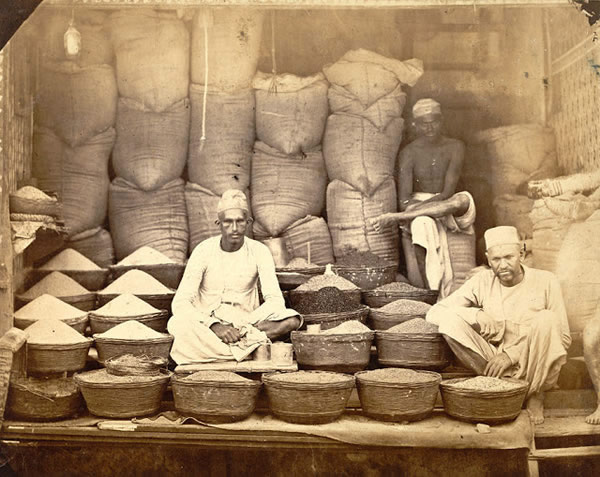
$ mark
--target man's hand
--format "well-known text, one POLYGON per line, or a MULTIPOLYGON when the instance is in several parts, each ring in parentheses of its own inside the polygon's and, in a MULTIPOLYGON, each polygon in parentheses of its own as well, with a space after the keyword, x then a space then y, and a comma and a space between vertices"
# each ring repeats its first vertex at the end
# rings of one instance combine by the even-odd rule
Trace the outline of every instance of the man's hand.
POLYGON ((495 320, 489 315, 483 311, 479 311, 476 316, 476 321, 480 328, 479 332, 482 337, 488 341, 496 335, 500 331, 501 327, 500 323, 495 320))
POLYGON ((223 342, 229 344, 238 342, 241 338, 239 330, 232 326, 228 325, 224 325, 219 323, 214 323, 210 328, 223 342))
POLYGON ((397 220, 394 216, 394 214, 386 213, 374 218, 369 219, 370 224, 376 232, 380 232, 384 228, 397 222, 397 220))
POLYGON ((506 353, 502 352, 489 360, 485 368, 484 373, 487 376, 499 378, 509 369, 512 363, 509 357, 506 353))

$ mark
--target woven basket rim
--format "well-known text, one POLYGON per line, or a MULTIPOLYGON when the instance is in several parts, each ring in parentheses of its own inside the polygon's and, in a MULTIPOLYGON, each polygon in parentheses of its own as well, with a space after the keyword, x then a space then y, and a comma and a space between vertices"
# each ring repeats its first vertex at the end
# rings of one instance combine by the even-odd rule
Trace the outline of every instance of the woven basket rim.
POLYGON ((322 317, 325 318, 332 316, 335 317, 342 317, 358 315, 367 312, 371 309, 366 305, 360 303, 359 307, 354 310, 347 311, 343 312, 323 313, 311 314, 305 314, 301 315, 305 318, 305 321, 310 321, 313 319, 317 319, 322 317))
POLYGON ((388 330, 376 330, 375 333, 376 338, 389 341, 421 341, 423 342, 444 340, 442 333, 437 332, 427 333, 413 333, 391 332, 388 330))
POLYGON ((11 378, 9 384, 13 389, 21 392, 35 395, 44 398, 52 400, 65 398, 69 398, 79 392, 79 390, 76 384, 72 379, 64 377, 54 379, 59 380, 62 382, 68 383, 72 389, 70 391, 68 395, 54 396, 46 393, 42 391, 35 391, 31 390, 28 386, 30 378, 24 378, 21 377, 17 378, 11 378))
POLYGON ((297 290, 299 289, 290 290, 290 294, 297 295, 317 294, 326 288, 333 288, 337 289, 339 293, 344 294, 360 294, 361 292, 360 288, 344 290, 341 290, 336 287, 332 286, 327 286, 317 290, 297 290))
POLYGON ((249 382, 233 381, 228 382, 211 379, 189 381, 185 381, 186 376, 174 374, 171 378, 171 382, 173 385, 189 387, 202 386, 209 385, 218 388, 254 388, 261 387, 263 383, 259 381, 249 380, 249 382))
POLYGON ((276 267, 276 273, 295 273, 307 275, 317 275, 321 274, 325 271, 326 267, 321 265, 314 267, 304 267, 284 268, 276 267))
POLYGON ((379 319, 394 319, 397 317, 405 317, 424 318, 426 314, 405 314, 397 312, 390 313, 390 312, 381 311, 380 308, 370 308, 370 314, 375 317, 379 319))
POLYGON ((68 344, 60 344, 34 343, 28 342, 26 343, 28 348, 32 348, 34 350, 48 350, 65 351, 76 350, 88 347, 89 348, 93 344, 93 340, 89 338, 84 338, 87 340, 84 342, 68 344))
POLYGON ((65 274, 74 273, 72 274, 108 275, 110 269, 106 268, 103 268, 91 270, 62 269, 57 268, 55 269, 45 269, 37 268, 32 270, 32 272, 37 273, 44 273, 49 274, 56 271, 65 274))
MULTIPOLYGON (((146 380, 142 382, 121 382, 99 383, 93 383, 85 381, 80 375, 85 373, 77 373, 73 375, 73 378, 80 388, 103 389, 137 389, 167 384, 171 378, 172 372, 163 370, 161 370, 159 376, 146 376, 146 380)), ((89 371, 89 372, 102 371, 102 370, 89 371)))
POLYGON ((185 268, 186 263, 180 263, 174 262, 176 263, 153 264, 131 265, 119 265, 117 264, 109 265, 108 269, 111 271, 122 271, 134 269, 141 270, 155 270, 168 269, 172 268, 174 269, 185 268))
POLYGON ((159 338, 135 339, 129 339, 113 338, 99 337, 100 333, 96 333, 92 335, 93 340, 101 343, 124 344, 154 344, 170 342, 174 340, 173 336, 167 333, 160 333, 165 335, 159 338))
POLYGON ((302 373, 324 373, 337 375, 341 380, 337 382, 321 383, 311 383, 283 382, 273 378, 277 376, 290 373, 282 373, 278 372, 263 374, 262 381, 266 386, 277 386, 301 391, 302 390, 314 390, 343 389, 354 386, 355 382, 355 378, 353 375, 323 371, 317 371, 307 370, 302 373))
MULTIPOLYGON (((167 293, 157 294, 143 294, 131 293, 135 296, 142 299, 146 298, 147 299, 154 299, 169 298, 174 297, 176 291, 171 291, 167 293)), ((113 299, 125 293, 103 293, 100 291, 96 294, 104 298, 108 298, 113 299)))
MULTIPOLYGON (((69 318, 66 319, 56 318, 60 321, 71 326, 81 324, 87 322, 89 317, 89 312, 81 312, 83 313, 81 317, 69 318)), ((33 324, 45 318, 36 319, 20 317, 13 316, 15 322, 20 321, 33 324)))
POLYGON ((527 381, 514 378, 499 378, 520 385, 520 387, 514 389, 497 391, 455 388, 453 384, 473 378, 469 377, 455 378, 443 381, 440 385, 441 390, 454 395, 463 397, 488 399, 514 396, 527 392, 529 388, 529 384, 527 381))
POLYGON ((371 341, 375 336, 375 332, 371 330, 358 333, 330 334, 322 333, 309 333, 306 331, 292 331, 291 338, 293 343, 294 338, 302 340, 309 339, 306 341, 340 341, 344 342, 365 341, 371 341))
POLYGON ((367 290, 363 291, 363 295, 369 297, 378 297, 391 298, 398 297, 403 298, 413 296, 434 296, 439 295, 439 291, 435 290, 419 289, 421 290, 409 291, 411 292, 403 291, 394 291, 372 290, 367 290))
MULTIPOLYGON (((87 301, 91 299, 95 299, 96 295, 96 292, 88 292, 88 293, 77 295, 73 295, 57 296, 55 297, 63 301, 68 301, 69 304, 73 303, 77 303, 87 301)), ((22 294, 15 295, 18 300, 25 302, 30 302, 34 300, 39 297, 33 298, 26 297, 22 294)))
POLYGON ((430 375, 432 379, 424 382, 385 382, 367 378, 362 375, 368 373, 373 370, 366 370, 355 373, 356 382, 365 385, 388 388, 416 388, 427 387, 433 385, 439 385, 442 380, 441 374, 433 371, 421 370, 415 371, 419 373, 430 375))
POLYGON ((393 269, 395 270, 399 267, 391 262, 389 265, 356 267, 358 266, 347 266, 335 264, 331 267, 333 271, 342 270, 345 272, 355 272, 364 273, 370 271, 377 271, 381 272, 390 271, 393 269))
POLYGON ((126 316, 103 315, 99 315, 93 312, 93 311, 89 313, 90 320, 98 321, 103 322, 117 322, 125 320, 147 320, 168 317, 168 311, 164 310, 160 310, 156 312, 138 315, 126 316))

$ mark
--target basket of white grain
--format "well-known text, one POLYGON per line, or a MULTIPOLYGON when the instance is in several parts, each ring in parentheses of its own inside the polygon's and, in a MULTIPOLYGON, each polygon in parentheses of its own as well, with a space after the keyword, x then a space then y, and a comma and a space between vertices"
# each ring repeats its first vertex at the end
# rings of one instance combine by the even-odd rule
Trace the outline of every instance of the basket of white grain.
POLYGON ((167 359, 174 339, 171 335, 164 333, 160 333, 152 329, 145 325, 134 320, 130 320, 116 326, 103 333, 93 335, 98 353, 98 361, 102 363, 111 358, 127 354, 131 354, 135 356, 142 355, 160 357, 167 359))
POLYGON ((178 287, 184 272, 185 264, 176 262, 159 251, 151 247, 145 246, 138 249, 126 257, 116 264, 109 267, 114 281, 131 270, 138 269, 150 275, 169 288, 175 289, 178 287))
POLYGON ((393 282, 378 287, 372 290, 363 291, 362 295, 365 303, 372 308, 380 308, 399 299, 405 299, 424 302, 432 305, 436 303, 439 292, 436 290, 422 289, 403 282, 393 282))
POLYGON ((126 321, 134 320, 139 322, 158 332, 165 332, 168 319, 168 312, 164 310, 160 310, 154 307, 132 294, 124 294, 117 297, 98 309, 90 312, 89 318, 91 329, 93 334, 100 334, 126 321))
POLYGON ((452 353, 443 336, 439 333, 437 325, 428 322, 421 318, 416 318, 396 325, 384 331, 379 330, 375 332, 378 360, 379 364, 385 366, 432 370, 442 370, 450 364, 452 353))
POLYGON ((96 296, 95 292, 91 292, 71 278, 60 272, 54 271, 47 275, 25 292, 17 294, 15 298, 16 306, 21 307, 34 300, 45 293, 54 296, 71 305, 83 311, 89 311, 94 308, 96 301, 96 296))
POLYGON ((9 207, 11 213, 38 215, 44 215, 56 217, 60 217, 62 213, 62 204, 54 197, 50 196, 33 186, 25 186, 12 193, 9 196, 9 207))
POLYGON ((278 418, 288 422, 302 424, 323 424, 335 421, 342 415, 344 411, 354 385, 354 377, 346 374, 320 371, 299 371, 288 373, 274 373, 263 375, 262 379, 265 386, 271 412, 278 418))
POLYGON ((69 248, 64 250, 39 267, 30 271, 30 277, 35 283, 54 271, 60 272, 70 277, 89 291, 96 291, 102 289, 105 285, 109 274, 109 270, 100 267, 79 252, 69 248))
POLYGON ((99 306, 103 306, 118 296, 124 294, 130 294, 134 295, 148 303, 154 307, 163 310, 170 311, 171 303, 175 293, 173 289, 167 287, 147 273, 140 270, 129 270, 104 289, 98 292, 98 298, 99 306))
POLYGON ((399 299, 380 308, 370 309, 369 316, 373 329, 378 330, 386 330, 398 324, 417 318, 424 318, 431 307, 429 304, 419 301, 403 299, 399 299))
POLYGON ((14 326, 23 330, 35 323, 41 320, 52 319, 57 319, 70 326, 83 335, 88 323, 88 313, 66 303, 51 295, 45 294, 35 299, 19 309, 14 314, 14 326))
POLYGON ((220 423, 240 421, 247 418, 254 410, 262 382, 245 378, 235 373, 223 371, 199 371, 187 376, 180 376, 174 375, 171 380, 175 408, 181 414, 188 417, 193 417, 209 423, 220 423))
POLYGON ((319 333, 313 333, 306 331, 295 331, 291 333, 291 339, 299 366, 304 369, 310 369, 348 373, 353 373, 365 369, 369 363, 371 346, 375 333, 358 321, 348 321, 319 333))
POLYGON ((28 373, 39 374, 56 373, 76 371, 84 368, 89 349, 92 343, 91 339, 85 337, 63 322, 55 319, 46 319, 37 321, 25 330, 28 334, 26 346, 27 358, 26 368, 28 373))
POLYGON ((140 417, 155 414, 159 412, 163 395, 169 382, 171 373, 167 371, 163 371, 157 376, 138 375, 134 376, 121 376, 109 374, 106 369, 99 369, 74 375, 74 379, 80 388, 89 411, 96 416, 114 418, 125 418, 140 417))
POLYGON ((527 381, 510 378, 496 378, 483 376, 468 378, 457 378, 444 381, 440 386, 441 394, 444 405, 445 413, 457 419, 469 422, 493 424, 497 424, 512 421, 519 415, 529 388, 527 381))
POLYGON ((357 389, 363 412, 368 416, 377 420, 398 422, 422 420, 430 415, 434 407, 441 378, 440 374, 429 371, 419 371, 397 368, 386 368, 356 373, 357 389))

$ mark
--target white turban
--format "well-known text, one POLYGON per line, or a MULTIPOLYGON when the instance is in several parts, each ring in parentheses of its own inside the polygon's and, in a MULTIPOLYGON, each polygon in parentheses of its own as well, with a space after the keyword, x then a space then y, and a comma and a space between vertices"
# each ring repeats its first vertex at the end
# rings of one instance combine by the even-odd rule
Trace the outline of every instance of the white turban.
POLYGON ((217 214, 230 209, 240 209, 248 212, 248 204, 247 199, 245 195, 242 191, 235 189, 229 189, 223 193, 218 203, 217 208, 217 214))
POLYGON ((414 105, 412 110, 413 118, 416 118, 428 115, 437 114, 441 114, 441 107, 439 103, 434 100, 430 98, 425 98, 417 101, 414 105))
POLYGON ((520 240, 517 229, 512 226, 500 226, 492 228, 485 231, 484 236, 485 241, 487 250, 497 245, 514 244, 520 244, 520 240))

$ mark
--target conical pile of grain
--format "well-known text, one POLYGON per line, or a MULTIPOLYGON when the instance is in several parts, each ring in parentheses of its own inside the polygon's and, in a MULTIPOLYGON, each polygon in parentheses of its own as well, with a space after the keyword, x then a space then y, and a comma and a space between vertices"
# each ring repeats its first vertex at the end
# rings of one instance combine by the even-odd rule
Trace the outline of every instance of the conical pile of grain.
POLYGON ((173 294, 173 290, 165 286, 149 274, 139 270, 130 270, 124 274, 104 289, 97 293, 102 294, 120 294, 149 295, 173 294))
POLYGON ((97 310, 96 309, 93 313, 98 316, 127 317, 132 316, 136 316, 159 313, 161 310, 155 308, 146 302, 131 294, 127 293, 118 296, 97 310))
POLYGON ((50 260, 38 269, 45 270, 55 270, 84 271, 101 270, 101 268, 92 261, 77 251, 69 248, 64 250, 50 260))
POLYGON ((61 272, 55 271, 46 276, 20 296, 29 300, 33 300, 44 294, 49 294, 56 297, 63 297, 78 296, 91 293, 89 291, 74 280, 61 272))
POLYGON ((46 320, 51 319, 66 320, 86 317, 87 313, 69 304, 68 304, 53 296, 48 294, 43 294, 22 307, 14 313, 14 317, 19 319, 36 320, 46 320))
POLYGON ((165 335, 158 332, 139 322, 134 320, 130 320, 120 324, 101 334, 95 335, 96 338, 105 338, 131 340, 142 340, 160 338, 164 337, 165 335))
POLYGON ((28 344, 45 344, 66 345, 84 343, 90 341, 68 325, 57 319, 48 319, 44 320, 40 320, 25 329, 29 336, 27 340, 28 344))
POLYGON ((151 265, 174 264, 174 261, 165 255, 153 248, 145 246, 138 249, 126 257, 117 264, 117 266, 128 266, 151 265))

